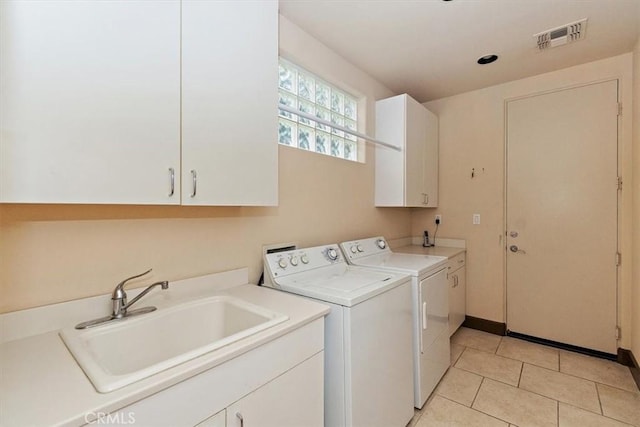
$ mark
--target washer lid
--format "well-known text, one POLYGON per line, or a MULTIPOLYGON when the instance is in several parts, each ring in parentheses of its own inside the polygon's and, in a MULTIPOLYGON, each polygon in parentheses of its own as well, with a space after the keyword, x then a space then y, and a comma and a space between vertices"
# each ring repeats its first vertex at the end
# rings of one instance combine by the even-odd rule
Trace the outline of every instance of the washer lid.
POLYGON ((297 294, 340 305, 350 307, 405 283, 410 279, 406 274, 349 266, 345 268, 325 268, 282 277, 274 279, 276 283, 283 290, 297 294))
POLYGON ((387 252, 350 260, 353 265, 371 267, 381 269, 403 272, 415 276, 421 276, 440 269, 446 267, 448 261, 447 257, 428 255, 387 252))

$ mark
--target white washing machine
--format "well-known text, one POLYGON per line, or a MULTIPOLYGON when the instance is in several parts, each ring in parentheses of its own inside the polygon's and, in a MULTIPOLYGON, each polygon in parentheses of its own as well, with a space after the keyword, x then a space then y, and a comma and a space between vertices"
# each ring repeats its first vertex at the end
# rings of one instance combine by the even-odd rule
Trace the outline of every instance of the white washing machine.
POLYGON ((325 320, 325 427, 357 426, 404 427, 414 415, 412 383, 413 371, 411 352, 412 346, 411 280, 406 274, 348 266, 337 244, 266 254, 264 258, 265 272, 265 286, 296 294, 322 302, 330 306, 332 310, 325 320))
POLYGON ((447 257, 395 253, 390 250, 383 236, 354 241, 344 242, 340 245, 350 264, 360 266, 410 274, 412 278, 413 346, 414 388, 414 404, 416 408, 421 408, 450 365, 450 346, 448 322, 449 307, 448 302, 447 257))

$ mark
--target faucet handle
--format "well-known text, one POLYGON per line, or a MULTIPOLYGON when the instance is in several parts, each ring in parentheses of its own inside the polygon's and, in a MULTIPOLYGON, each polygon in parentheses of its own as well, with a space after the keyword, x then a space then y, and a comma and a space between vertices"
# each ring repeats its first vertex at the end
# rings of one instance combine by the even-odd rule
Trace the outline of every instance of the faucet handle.
POLYGON ((112 295, 112 299, 120 299, 124 298, 126 294, 124 290, 124 288, 125 284, 129 281, 143 276, 151 272, 153 270, 151 269, 148 270, 142 273, 132 276, 124 280, 118 284, 114 290, 112 295))

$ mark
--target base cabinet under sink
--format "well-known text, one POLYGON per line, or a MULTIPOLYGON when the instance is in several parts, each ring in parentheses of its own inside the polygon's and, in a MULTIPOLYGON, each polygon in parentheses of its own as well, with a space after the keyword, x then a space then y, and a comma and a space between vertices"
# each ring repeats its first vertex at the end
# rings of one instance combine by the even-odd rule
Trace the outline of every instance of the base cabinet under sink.
MULTIPOLYGON (((311 358, 226 408, 226 424, 221 424, 217 421, 211 425, 207 419, 196 427, 215 427, 219 425, 229 427, 270 427, 323 426, 323 413, 324 409, 322 384, 323 380, 323 359, 322 354, 317 354, 311 358)), ((212 419, 221 418, 218 413, 212 419)))
POLYGON ((166 426, 177 427, 186 426, 209 427, 279 427, 296 426, 323 427, 324 420, 324 317, 217 366, 203 372, 110 414, 99 420, 99 425, 122 425, 119 420, 135 420, 135 426, 166 426))

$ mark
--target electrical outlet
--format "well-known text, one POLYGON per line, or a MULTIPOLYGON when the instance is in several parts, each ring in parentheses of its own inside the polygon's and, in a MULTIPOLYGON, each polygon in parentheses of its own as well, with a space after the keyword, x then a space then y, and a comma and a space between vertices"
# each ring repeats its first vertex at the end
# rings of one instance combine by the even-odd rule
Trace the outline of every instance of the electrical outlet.
POLYGON ((442 224, 442 215, 438 214, 436 215, 435 216, 435 224, 438 225, 442 224))
POLYGON ((473 224, 475 225, 479 225, 481 221, 481 219, 480 214, 473 214, 473 224))

